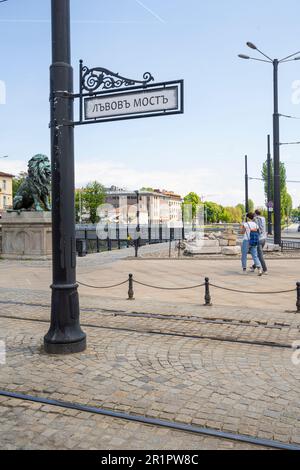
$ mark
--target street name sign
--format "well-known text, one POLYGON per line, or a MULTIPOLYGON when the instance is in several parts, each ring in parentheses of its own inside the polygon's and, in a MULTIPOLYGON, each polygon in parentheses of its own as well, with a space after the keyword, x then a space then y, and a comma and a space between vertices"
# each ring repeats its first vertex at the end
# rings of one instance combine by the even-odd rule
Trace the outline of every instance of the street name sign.
MULTIPOLYGON (((72 94, 72 99, 79 98, 79 119, 68 124, 73 126, 84 125, 103 122, 160 116, 164 116, 184 113, 184 81, 182 80, 154 83, 154 79, 150 72, 144 73, 143 80, 136 80, 127 78, 102 67, 89 68, 80 61, 80 82, 79 94, 72 94)), ((60 92, 61 98, 66 98, 66 93, 60 92)))
POLYGON ((141 115, 157 113, 167 114, 170 112, 181 112, 180 105, 180 84, 173 86, 166 86, 135 91, 128 91, 120 93, 110 94, 85 99, 85 119, 87 120, 123 116, 141 115))

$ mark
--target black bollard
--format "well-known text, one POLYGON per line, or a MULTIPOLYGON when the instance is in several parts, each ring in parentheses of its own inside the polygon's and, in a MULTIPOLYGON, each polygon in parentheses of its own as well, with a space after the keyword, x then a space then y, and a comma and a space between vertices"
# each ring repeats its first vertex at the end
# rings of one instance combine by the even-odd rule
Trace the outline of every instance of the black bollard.
POLYGON ((297 309, 297 313, 300 313, 300 282, 297 282, 297 304, 296 302, 297 309))
POLYGON ((133 283, 133 274, 129 274, 129 280, 128 278, 129 285, 128 296, 128 300, 134 300, 134 296, 133 283))
POLYGON ((212 306, 210 291, 210 287, 209 278, 205 278, 205 302, 204 306, 212 306))

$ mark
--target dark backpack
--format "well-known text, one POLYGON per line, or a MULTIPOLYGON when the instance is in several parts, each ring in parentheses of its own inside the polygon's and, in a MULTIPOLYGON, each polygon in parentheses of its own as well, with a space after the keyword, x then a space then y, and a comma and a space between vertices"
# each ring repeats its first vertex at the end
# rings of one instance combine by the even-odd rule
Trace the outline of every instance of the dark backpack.
POLYGON ((259 242, 260 234, 259 235, 259 230, 255 230, 251 229, 249 223, 248 225, 250 230, 250 234, 249 243, 251 247, 253 247, 258 246, 259 242))

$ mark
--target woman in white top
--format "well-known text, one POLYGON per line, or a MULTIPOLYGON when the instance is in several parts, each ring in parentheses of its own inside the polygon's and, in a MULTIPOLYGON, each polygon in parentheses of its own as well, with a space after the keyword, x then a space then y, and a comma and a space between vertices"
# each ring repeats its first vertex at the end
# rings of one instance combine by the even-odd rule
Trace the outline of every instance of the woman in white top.
POLYGON ((246 273, 247 271, 247 257, 250 249, 250 252, 253 260, 253 264, 255 265, 258 270, 258 274, 260 277, 263 273, 261 264, 258 255, 259 232, 259 227, 254 221, 255 216, 252 212, 247 215, 247 222, 243 224, 241 232, 244 236, 242 244, 242 264, 243 272, 246 273), (251 232, 257 233, 257 240, 258 242, 256 246, 255 246, 250 243, 251 237, 251 232))

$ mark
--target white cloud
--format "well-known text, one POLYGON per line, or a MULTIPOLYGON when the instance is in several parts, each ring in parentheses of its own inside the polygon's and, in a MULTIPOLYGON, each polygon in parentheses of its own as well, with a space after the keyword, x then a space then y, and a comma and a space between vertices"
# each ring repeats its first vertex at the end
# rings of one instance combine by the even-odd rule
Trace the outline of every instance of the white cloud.
POLYGON ((23 171, 27 171, 27 162, 22 160, 13 160, 9 158, 5 159, 0 159, 0 171, 7 172, 5 173, 10 173, 16 176, 21 172, 23 171))
POLYGON ((136 189, 145 186, 156 188, 171 190, 182 195, 185 195, 192 190, 200 195, 204 195, 207 200, 210 199, 225 205, 236 204, 243 200, 243 190, 238 187, 234 189, 228 189, 228 182, 225 177, 213 171, 206 168, 202 168, 170 166, 170 171, 151 171, 139 170, 123 165, 125 164, 106 161, 88 159, 89 163, 78 162, 76 165, 76 186, 82 186, 92 180, 97 180, 108 187, 112 185, 129 189, 136 189))
MULTIPOLYGON (((243 177, 231 175, 230 179, 221 171, 217 172, 211 169, 198 167, 198 168, 170 165, 170 171, 151 170, 153 171, 140 170, 126 165, 120 162, 116 163, 108 160, 104 161, 100 159, 87 158, 88 164, 81 161, 75 164, 76 178, 76 186, 79 187, 84 185, 93 180, 97 180, 108 187, 114 185, 130 189, 136 189, 145 186, 171 190, 180 194, 183 196, 189 192, 194 191, 200 195, 204 195, 206 200, 212 200, 223 205, 233 205, 244 201, 243 177)), ((0 171, 11 173, 17 175, 22 171, 27 171, 27 161, 14 159, 0 159, 0 171)), ((250 197, 254 200, 256 205, 260 206, 264 204, 264 197, 263 188, 261 184, 257 182, 251 182, 250 189, 250 197)), ((300 199, 300 185, 289 184, 289 191, 293 198, 294 206, 298 206, 300 199)))

